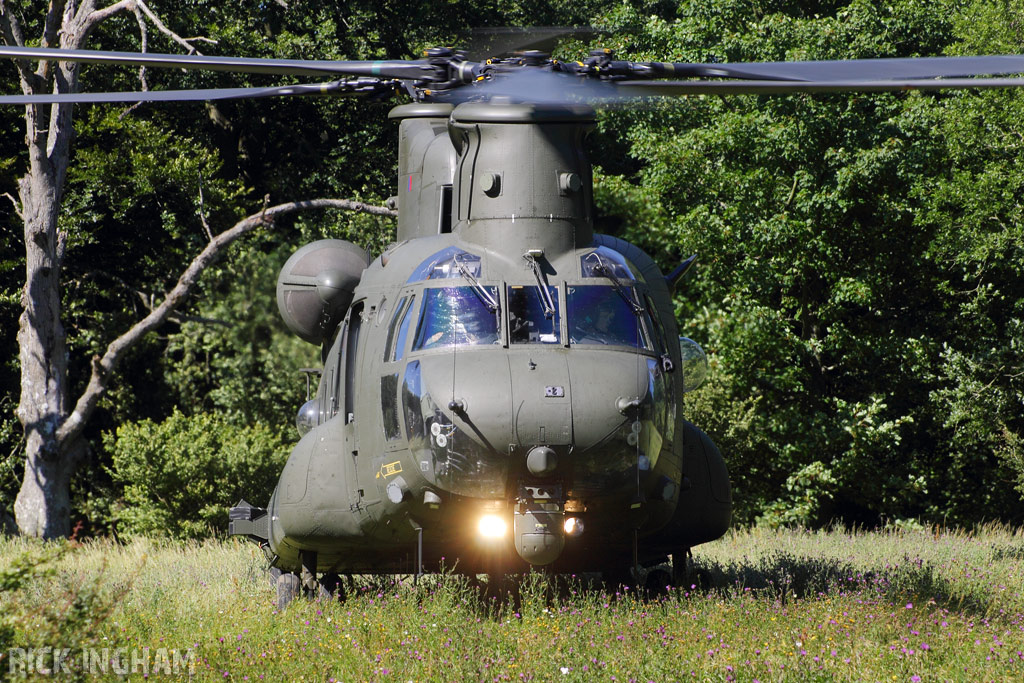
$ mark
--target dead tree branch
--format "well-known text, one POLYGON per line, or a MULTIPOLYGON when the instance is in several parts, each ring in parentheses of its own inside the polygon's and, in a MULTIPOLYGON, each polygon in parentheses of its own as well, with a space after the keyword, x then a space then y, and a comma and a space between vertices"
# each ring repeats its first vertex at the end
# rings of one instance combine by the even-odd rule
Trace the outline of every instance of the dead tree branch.
POLYGON ((333 199, 316 199, 281 204, 266 208, 238 222, 231 228, 216 235, 192 261, 179 278, 177 284, 158 306, 126 332, 111 342, 103 356, 93 358, 91 375, 88 385, 71 413, 58 429, 57 436, 60 443, 69 443, 78 437, 106 389, 110 378, 121 357, 145 335, 165 322, 192 292, 206 268, 216 261, 228 246, 241 237, 262 226, 271 226, 276 218, 299 211, 330 208, 362 212, 378 216, 395 217, 398 213, 388 208, 349 200, 333 199))
POLYGON ((153 23, 159 31, 167 36, 180 45, 186 48, 190 54, 202 54, 192 45, 192 41, 212 43, 216 43, 216 41, 205 37, 184 38, 169 29, 149 7, 143 0, 133 0, 137 5, 153 23))
MULTIPOLYGON (((145 19, 137 4, 133 8, 133 13, 136 19, 140 34, 140 51, 144 53, 148 52, 148 31, 145 19)), ((146 78, 146 68, 144 65, 139 67, 139 78, 142 92, 148 91, 148 84, 146 78)))
POLYGON ((22 211, 21 205, 19 201, 9 193, 5 192, 3 196, 7 198, 12 204, 15 212, 19 217, 24 222, 24 215, 22 211))
POLYGON ((209 240, 212 241, 214 237, 205 213, 205 208, 203 188, 203 179, 200 173, 198 186, 199 200, 198 214, 203 228, 209 240))
POLYGON ((94 9, 95 3, 91 0, 82 4, 74 20, 79 26, 80 43, 83 44, 94 28, 111 17, 123 11, 130 10, 133 4, 133 0, 123 0, 100 9, 94 9))
MULTIPOLYGON (((24 46, 24 38, 20 22, 8 6, 6 0, 0 0, 0 30, 7 45, 16 46, 24 46)), ((38 78, 33 71, 32 64, 29 60, 17 59, 15 63, 18 70, 23 91, 27 94, 31 93, 38 83, 38 78)))

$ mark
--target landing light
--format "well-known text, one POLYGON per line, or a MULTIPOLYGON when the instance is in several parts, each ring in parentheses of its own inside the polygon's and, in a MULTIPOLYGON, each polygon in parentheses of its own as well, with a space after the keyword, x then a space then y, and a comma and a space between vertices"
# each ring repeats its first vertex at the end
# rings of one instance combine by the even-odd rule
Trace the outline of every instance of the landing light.
POLYGON ((507 531, 507 522, 501 517, 494 514, 485 514, 479 520, 477 529, 481 537, 488 539, 496 539, 504 537, 507 531))
POLYGON ((563 528, 566 535, 573 537, 578 536, 584 532, 584 526, 583 521, 575 517, 570 517, 564 520, 563 528))

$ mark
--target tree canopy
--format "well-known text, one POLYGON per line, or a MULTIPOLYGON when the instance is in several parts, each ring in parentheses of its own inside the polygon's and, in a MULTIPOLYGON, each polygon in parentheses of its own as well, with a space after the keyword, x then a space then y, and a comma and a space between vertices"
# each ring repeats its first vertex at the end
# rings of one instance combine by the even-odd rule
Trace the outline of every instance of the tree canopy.
MULTIPOLYGON (((905 518, 963 524, 985 519, 1020 520, 1020 438, 1024 425, 1021 343, 1022 280, 1020 92, 960 92, 937 94, 699 98, 609 117, 614 134, 628 138, 632 171, 611 168, 602 189, 606 209, 643 206, 624 227, 626 237, 664 258, 692 250, 703 255, 703 270, 679 302, 681 322, 689 336, 707 341, 716 371, 711 387, 694 396, 690 416, 722 441, 736 489, 740 519, 820 524, 834 518, 865 523, 905 518)), ((1021 6, 918 2, 829 4, 781 3, 772 11, 756 12, 744 1, 685 10, 672 19, 623 10, 614 17, 623 27, 644 24, 643 54, 695 60, 837 59, 1020 51, 1021 6)))

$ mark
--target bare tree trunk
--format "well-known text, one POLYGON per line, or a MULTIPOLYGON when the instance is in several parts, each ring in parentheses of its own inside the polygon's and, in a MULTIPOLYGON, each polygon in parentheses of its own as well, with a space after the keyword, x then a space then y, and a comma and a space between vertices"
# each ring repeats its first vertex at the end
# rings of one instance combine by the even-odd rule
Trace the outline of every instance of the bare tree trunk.
MULTIPOLYGON (((48 539, 70 534, 70 481, 86 447, 81 434, 107 387, 120 357, 143 336, 163 323, 187 297, 203 272, 234 240, 261 226, 271 225, 275 216, 310 208, 341 208, 391 217, 395 211, 344 200, 313 200, 269 207, 215 236, 180 277, 175 289, 151 313, 109 344, 103 356, 92 358, 90 382, 72 406, 68 383, 68 351, 62 322, 60 277, 63 264, 65 237, 57 229, 72 135, 72 105, 26 105, 26 142, 29 153, 29 172, 19 181, 20 209, 25 228, 26 274, 18 336, 22 391, 16 413, 26 436, 26 463, 23 482, 15 503, 16 524, 22 534, 48 539)), ((44 24, 43 47, 83 48, 91 31, 108 18, 124 11, 135 13, 145 45, 145 16, 163 33, 191 50, 191 45, 165 27, 142 0, 122 0, 97 10, 95 0, 51 0, 44 24)), ((41 62, 34 71, 29 61, 17 61, 23 91, 28 94, 77 92, 77 65, 41 62)), ((25 45, 20 22, 5 0, 0 0, 0 29, 6 44, 25 45)))
MULTIPOLYGON (((33 158, 32 171, 20 182, 20 196, 25 219, 26 277, 22 298, 23 312, 20 318, 18 337, 21 374, 21 391, 17 414, 26 433, 26 462, 25 475, 15 506, 16 521, 23 534, 48 538, 66 535, 69 531, 70 500, 68 490, 70 473, 73 469, 70 452, 62 448, 56 433, 67 412, 67 354, 64 329, 61 322, 60 271, 56 213, 60 202, 59 189, 49 160, 33 158)), ((39 152, 39 146, 33 145, 33 157, 39 152)))
MULTIPOLYGON (((26 274, 18 336, 22 391, 16 413, 25 432, 26 464, 22 485, 15 503, 15 519, 22 534, 47 538, 66 536, 70 530, 70 481, 84 448, 79 429, 69 434, 60 431, 69 416, 68 354, 62 321, 60 276, 63 264, 65 236, 57 230, 73 130, 71 104, 55 105, 26 105, 25 122, 30 171, 18 182, 26 253, 26 274)), ((141 18, 141 11, 150 12, 142 0, 121 0, 97 10, 96 0, 81 1, 50 0, 40 42, 42 47, 83 48, 92 30, 112 16, 129 10, 141 18)), ((22 90, 27 94, 77 92, 78 68, 77 64, 41 62, 34 70, 28 61, 17 61, 22 90)), ((0 26, 6 44, 25 45, 19 13, 0 0, 0 26)))
MULTIPOLYGON (((21 371, 21 391, 17 414, 26 434, 26 468, 22 485, 14 507, 17 525, 23 534, 50 538, 69 534, 70 505, 69 486, 76 450, 61 443, 56 433, 68 410, 67 370, 68 358, 61 316, 60 279, 64 244, 57 227, 71 136, 71 107, 28 105, 25 112, 26 138, 29 154, 29 172, 18 182, 26 252, 26 276, 18 336, 21 371)), ((23 61, 18 65, 24 92, 40 92, 51 87, 66 92, 76 88, 76 69, 43 63, 34 71, 23 61)), ((73 10, 61 2, 52 2, 46 18, 43 45, 77 43, 73 10)), ((5 40, 22 43, 21 31, 16 18, 1 5, 5 40)))

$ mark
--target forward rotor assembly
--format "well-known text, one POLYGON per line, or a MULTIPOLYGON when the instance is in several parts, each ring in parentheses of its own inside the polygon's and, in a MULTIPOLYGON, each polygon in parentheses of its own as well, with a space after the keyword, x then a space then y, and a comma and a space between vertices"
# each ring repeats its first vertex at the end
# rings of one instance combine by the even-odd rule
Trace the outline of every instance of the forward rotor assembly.
POLYGON ((314 95, 353 95, 379 97, 404 92, 417 101, 457 102, 501 98, 511 101, 545 103, 613 103, 654 96, 816 93, 1020 87, 1024 84, 1024 65, 1023 55, 868 59, 828 61, 708 63, 633 62, 616 60, 609 50, 595 50, 583 61, 567 62, 551 59, 545 52, 529 51, 510 57, 471 62, 463 52, 447 48, 429 48, 419 60, 347 61, 272 59, 77 50, 0 46, 0 57, 32 61, 57 61, 302 77, 328 77, 334 80, 281 86, 93 93, 64 93, 0 96, 0 104, 77 103, 161 101, 191 101, 314 95))

